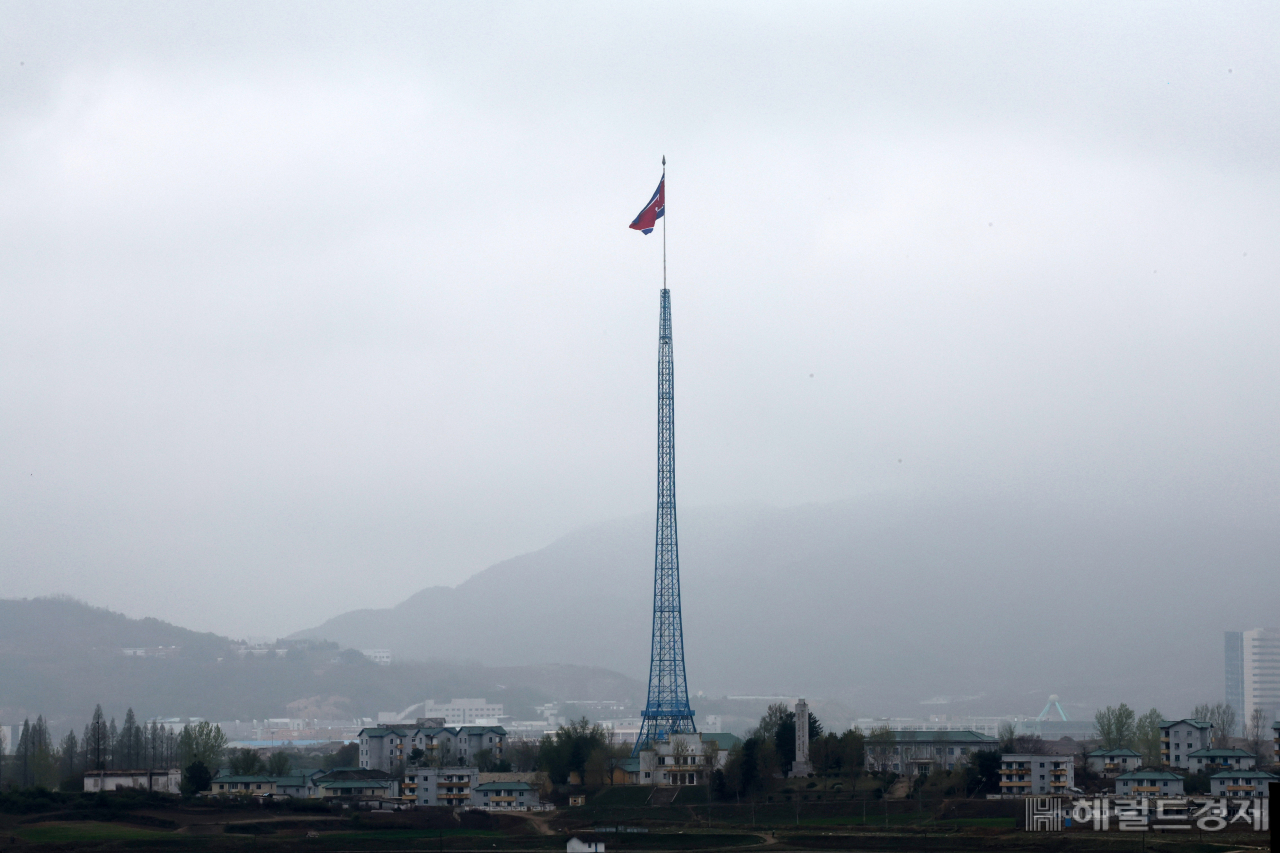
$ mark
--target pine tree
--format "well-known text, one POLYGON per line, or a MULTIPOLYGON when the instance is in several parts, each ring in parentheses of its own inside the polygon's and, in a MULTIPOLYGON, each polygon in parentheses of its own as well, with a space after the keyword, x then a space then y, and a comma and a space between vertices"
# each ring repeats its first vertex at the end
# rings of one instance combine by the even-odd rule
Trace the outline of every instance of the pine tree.
POLYGON ((137 769, 143 764, 142 755, 141 730, 137 723, 133 709, 129 707, 120 730, 117 751, 118 751, 117 768, 122 769, 137 769))
POLYGON ((109 724, 107 733, 106 742, 107 751, 108 755, 107 760, 108 764, 111 769, 120 769, 117 762, 118 754, 119 732, 115 719, 112 717, 109 724))
POLYGON ((109 730, 105 721, 101 705, 97 705, 90 723, 85 732, 85 745, 88 757, 87 769, 99 770, 105 770, 110 756, 110 747, 108 741, 109 730))
POLYGON ((40 787, 51 788, 56 787, 58 767, 50 732, 43 715, 39 715, 36 722, 33 726, 31 736, 32 784, 40 787))
POLYGON ((24 721, 15 754, 16 761, 19 771, 19 785, 24 788, 30 786, 31 760, 32 743, 30 722, 28 717, 24 721))
POLYGON ((70 730, 62 740, 59 747, 59 755, 61 767, 61 776, 64 781, 74 777, 77 769, 79 756, 79 744, 74 730, 70 730))

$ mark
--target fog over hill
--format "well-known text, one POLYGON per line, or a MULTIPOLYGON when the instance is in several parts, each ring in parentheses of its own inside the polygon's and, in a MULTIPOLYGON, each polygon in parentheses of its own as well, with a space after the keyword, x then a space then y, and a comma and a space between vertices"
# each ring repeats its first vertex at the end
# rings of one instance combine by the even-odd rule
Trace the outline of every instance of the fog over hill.
MULTIPOLYGON (((974 498, 966 502, 866 499, 782 509, 755 505, 681 511, 681 560, 689 689, 713 695, 755 693, 805 694, 843 700, 861 714, 1038 713, 1048 693, 1058 693, 1072 716, 1088 715, 1099 705, 1121 702, 1181 714, 1200 701, 1223 698, 1223 631, 1271 622, 1280 579, 1272 569, 1280 542, 1276 527, 1250 528, 1190 511, 1159 516, 1136 509, 1068 510, 1048 505, 974 498)), ((653 520, 647 515, 586 527, 538 551, 496 564, 456 587, 425 588, 394 608, 352 611, 299 634, 357 647, 390 647, 398 657, 470 660, 516 664, 556 661, 613 668, 642 680, 646 676, 649 647, 653 520)))
POLYGON ((61 729, 69 725, 79 730, 99 702, 109 716, 120 716, 131 706, 140 718, 197 716, 218 720, 293 717, 347 719, 400 710, 428 698, 444 701, 457 696, 481 696, 506 705, 510 714, 532 715, 534 705, 563 698, 642 700, 643 684, 616 673, 597 668, 555 665, 487 667, 441 661, 374 664, 358 652, 329 644, 289 649, 285 656, 238 657, 232 640, 212 634, 194 632, 156 619, 134 619, 64 597, 26 600, 0 600, 0 723, 11 724, 42 713, 61 729), (122 649, 167 647, 168 657, 126 657, 122 649))

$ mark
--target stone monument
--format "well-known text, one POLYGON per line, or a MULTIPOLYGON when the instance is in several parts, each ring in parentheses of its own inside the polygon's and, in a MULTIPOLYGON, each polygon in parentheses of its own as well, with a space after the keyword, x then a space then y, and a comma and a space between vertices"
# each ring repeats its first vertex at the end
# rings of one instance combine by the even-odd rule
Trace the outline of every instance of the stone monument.
POLYGON ((807 703, 801 697, 795 704, 795 760, 789 775, 793 777, 807 777, 813 773, 809 758, 809 724, 807 703))

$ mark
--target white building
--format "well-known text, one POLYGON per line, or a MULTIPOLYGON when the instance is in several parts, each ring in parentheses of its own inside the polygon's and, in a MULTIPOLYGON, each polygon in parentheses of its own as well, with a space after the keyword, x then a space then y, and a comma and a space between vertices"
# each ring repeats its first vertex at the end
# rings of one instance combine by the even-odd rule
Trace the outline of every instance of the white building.
POLYGON ((1256 629, 1243 632, 1243 696, 1244 700, 1243 717, 1238 723, 1242 726, 1247 726, 1255 708, 1262 708, 1266 722, 1275 721, 1280 711, 1280 629, 1256 629))
POLYGON ((1161 739, 1161 759, 1164 766, 1191 769, 1190 753, 1197 751, 1212 748, 1213 725, 1206 721, 1191 719, 1160 722, 1161 739))
POLYGON ((1142 756, 1133 749, 1122 748, 1108 750, 1100 749, 1090 752, 1087 756, 1087 764, 1090 770, 1102 776, 1112 776, 1137 770, 1142 766, 1142 756))
POLYGON ((360 768, 395 773, 414 760, 414 749, 423 750, 417 764, 454 767, 474 764, 478 752, 488 749, 495 759, 502 759, 506 746, 506 730, 499 726, 461 726, 457 727, 374 727, 362 729, 358 735, 360 768))
POLYGON ((1074 756, 1065 755, 1006 754, 1001 757, 1000 793, 1005 794, 1040 796, 1054 794, 1066 794, 1068 788, 1074 787, 1074 756))
POLYGON ((433 699, 423 703, 421 717, 439 717, 445 719, 445 726, 462 726, 475 725, 479 719, 499 718, 504 716, 503 704, 489 704, 482 698, 455 698, 446 704, 436 704, 433 699))
POLYGON ((605 853, 605 843, 594 841, 586 842, 574 837, 567 842, 566 849, 568 853, 605 853))
POLYGON ((388 649, 367 649, 361 652, 367 658, 377 664, 387 666, 391 665, 392 659, 392 652, 388 649))
POLYGON ((1278 777, 1270 773, 1254 770, 1229 770, 1210 776, 1211 795, 1215 797, 1267 797, 1269 782, 1277 781, 1278 777))
POLYGON ((666 741, 655 740, 635 758, 623 760, 618 766, 626 775, 626 784, 677 786, 705 784, 708 780, 708 773, 724 766, 731 748, 742 740, 728 733, 671 734, 666 741))
POLYGON ((475 792, 478 786, 479 771, 474 767, 424 767, 412 766, 406 770, 402 789, 404 797, 414 799, 418 806, 446 806, 460 808, 476 807, 475 792))
POLYGON ((982 750, 994 751, 999 749, 999 741, 993 737, 969 730, 959 731, 890 731, 883 738, 875 732, 868 733, 866 744, 866 768, 871 771, 890 771, 912 775, 917 775, 935 770, 949 770, 965 764, 972 753, 982 750))
POLYGON ((1253 770, 1256 766, 1256 756, 1243 749, 1234 748, 1230 749, 1211 749, 1197 750, 1189 754, 1191 772, 1199 772, 1203 771, 1213 773, 1228 770, 1253 770))
POLYGON ((1184 792, 1183 777, 1167 770, 1149 770, 1130 771, 1117 777, 1115 785, 1116 796, 1154 797, 1181 797, 1184 792))
POLYGON ((125 789, 136 789, 175 794, 181 794, 181 770, 167 770, 87 771, 84 776, 83 788, 85 792, 111 791, 125 789))

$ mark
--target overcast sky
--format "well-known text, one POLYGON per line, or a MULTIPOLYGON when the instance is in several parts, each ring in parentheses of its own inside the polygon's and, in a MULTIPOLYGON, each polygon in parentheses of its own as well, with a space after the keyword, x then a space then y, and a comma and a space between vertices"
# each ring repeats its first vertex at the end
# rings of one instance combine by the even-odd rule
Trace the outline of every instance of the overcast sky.
POLYGON ((1271 3, 580 3, 8 3, 0 14, 0 597, 69 593, 98 605, 240 636, 285 634, 357 606, 387 606, 432 583, 454 584, 494 561, 540 547, 582 524, 653 510, 657 305, 663 241, 627 229, 669 160, 667 237, 675 332, 679 497, 683 506, 755 501, 786 505, 879 493, 1041 496, 1089 505, 1201 511, 1248 525, 1274 525, 1278 509, 1277 388, 1280 306, 1280 10, 1271 3))

